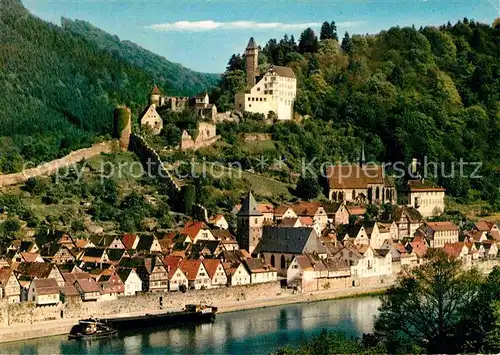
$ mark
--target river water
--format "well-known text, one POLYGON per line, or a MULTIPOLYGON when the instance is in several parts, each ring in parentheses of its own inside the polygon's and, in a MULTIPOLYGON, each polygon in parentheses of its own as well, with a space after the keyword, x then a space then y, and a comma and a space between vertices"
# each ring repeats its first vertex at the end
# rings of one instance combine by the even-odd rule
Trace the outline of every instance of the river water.
POLYGON ((288 305, 236 312, 218 314, 213 324, 203 324, 165 330, 151 330, 121 334, 117 337, 89 342, 68 341, 66 336, 48 337, 13 343, 0 344, 0 353, 7 354, 142 354, 266 354, 286 345, 296 347, 313 335, 317 334, 324 329, 342 331, 351 335, 359 335, 373 330, 373 320, 380 302, 376 296, 359 298, 335 300, 288 305))

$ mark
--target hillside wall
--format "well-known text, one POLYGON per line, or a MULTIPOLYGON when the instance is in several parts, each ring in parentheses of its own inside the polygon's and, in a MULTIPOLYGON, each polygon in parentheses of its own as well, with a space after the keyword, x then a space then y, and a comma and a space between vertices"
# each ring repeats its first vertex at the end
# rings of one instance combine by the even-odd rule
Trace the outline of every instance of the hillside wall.
POLYGON ((18 173, 4 175, 0 175, 0 187, 15 185, 24 183, 30 178, 45 175, 51 175, 56 173, 59 169, 68 167, 81 161, 86 160, 102 153, 111 153, 117 149, 117 141, 113 140, 95 144, 90 147, 74 151, 64 157, 40 165, 34 168, 28 169, 18 173))

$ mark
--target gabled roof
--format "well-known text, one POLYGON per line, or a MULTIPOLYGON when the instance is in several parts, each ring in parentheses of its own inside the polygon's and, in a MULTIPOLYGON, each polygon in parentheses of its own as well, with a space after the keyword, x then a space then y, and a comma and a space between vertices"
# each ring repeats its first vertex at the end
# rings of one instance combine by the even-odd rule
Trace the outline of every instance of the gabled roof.
POLYGON ((358 165, 332 165, 327 167, 326 173, 328 177, 329 189, 366 189, 368 185, 377 184, 384 184, 384 179, 385 175, 382 167, 378 165, 367 165, 362 167, 358 165))
POLYGON ((2 285, 6 285, 12 274, 12 269, 10 268, 0 268, 0 286, 2 285))
POLYGON ((182 260, 182 257, 178 256, 169 255, 163 259, 163 263, 168 272, 168 276, 170 280, 173 276, 179 265, 182 260))
POLYGON ((218 259, 204 259, 203 261, 203 265, 204 265, 210 278, 214 278, 216 272, 219 265, 221 265, 221 261, 218 259))
POLYGON ((36 290, 37 295, 46 295, 59 294, 59 287, 56 280, 52 278, 48 279, 36 279, 32 281, 34 286, 36 290))
POLYGON ((321 204, 327 214, 335 214, 343 204, 344 203, 332 202, 325 202, 321 204))
POLYGON ((251 190, 243 202, 241 207, 237 214, 237 216, 261 216, 264 214, 258 210, 258 206, 256 201, 251 192, 251 190))
POLYGON ((273 272, 277 270, 275 269, 269 265, 265 264, 261 259, 257 258, 250 258, 248 259, 244 259, 243 262, 247 269, 248 270, 252 273, 273 272))
POLYGON ((187 278, 188 280, 192 281, 196 280, 197 275, 199 269, 202 264, 202 260, 182 260, 179 265, 179 266, 187 278))
POLYGON ((101 293, 100 292, 100 288, 98 283, 91 279, 78 279, 75 284, 79 286, 84 293, 97 292, 101 293))
POLYGON ((291 206, 284 205, 286 206, 281 206, 277 207, 274 211, 274 214, 278 216, 282 216, 287 210, 291 208, 291 206))
POLYGON ((456 225, 449 221, 440 221, 438 222, 427 222, 425 223, 428 227, 434 231, 444 231, 453 230, 455 231, 459 229, 456 225))
POLYGON ((236 240, 229 230, 217 229, 213 230, 212 229, 212 233, 215 238, 223 243, 231 242, 232 243, 236 243, 236 240))
POLYGON ((321 206, 321 203, 317 202, 309 202, 303 201, 292 205, 291 207, 298 216, 305 216, 314 217, 318 210, 321 206))
POLYGON ((79 292, 78 291, 74 285, 67 285, 69 286, 64 286, 59 288, 60 293, 66 297, 75 296, 79 296, 79 292))
POLYGON ((465 243, 461 242, 456 242, 454 243, 446 243, 443 248, 443 251, 448 255, 454 257, 459 257, 464 247, 466 247, 465 243))
POLYGON ((36 245, 37 244, 31 241, 22 241, 19 248, 19 252, 30 252, 36 245))
POLYGON ((192 240, 196 237, 200 230, 205 229, 209 229, 209 228, 204 222, 200 221, 188 221, 184 226, 180 233, 180 234, 184 235, 188 235, 192 240))
POLYGON ((139 236, 135 234, 125 233, 122 238, 122 241, 126 249, 134 249, 133 247, 135 243, 137 238, 139 238, 139 236))
POLYGON ((124 249, 108 249, 107 252, 108 258, 112 261, 118 261, 123 257, 129 256, 128 255, 127 251, 124 249))
POLYGON ((35 262, 40 255, 39 253, 25 252, 21 252, 20 254, 24 261, 29 262, 35 262))
POLYGON ((73 285, 77 280, 84 279, 88 279, 92 277, 89 273, 85 272, 78 272, 76 273, 62 273, 62 275, 67 285, 73 285))
POLYGON ((282 227, 295 227, 296 224, 299 219, 298 217, 294 218, 284 218, 280 221, 279 226, 282 227))
POLYGON ((482 220, 475 223, 474 224, 475 228, 479 231, 481 231, 490 232, 496 223, 492 221, 486 221, 482 220))
POLYGON ((445 189, 439 186, 433 182, 428 180, 419 179, 417 180, 409 180, 408 183, 409 190, 412 192, 416 192, 435 191, 445 191, 445 189))
POLYGON ((411 223, 418 223, 423 221, 423 217, 418 210, 412 207, 406 206, 402 205, 404 206, 393 206, 392 213, 392 218, 396 223, 400 221, 403 216, 407 216, 411 223))
POLYGON ((288 67, 283 66, 279 66, 271 64, 268 69, 268 72, 274 72, 278 75, 282 77, 296 78, 295 77, 295 75, 292 69, 288 67))
POLYGON ((139 242, 137 245, 136 250, 142 250, 146 251, 151 250, 151 248, 154 242, 155 238, 155 236, 151 235, 141 235, 139 241, 139 242))
POLYGON ((116 270, 117 274, 122 281, 124 283, 125 283, 129 276, 134 270, 130 268, 120 268, 116 270))
POLYGON ((32 279, 36 278, 41 279, 46 279, 54 267, 58 267, 55 265, 50 263, 28 262, 23 262, 17 265, 16 274, 20 277, 27 279, 32 279))
POLYGON ((326 253, 326 248, 321 242, 313 228, 305 227, 300 227, 296 228, 290 227, 264 227, 262 237, 254 252, 257 254, 260 252, 283 253, 288 254, 301 254, 305 252, 309 252, 326 253))

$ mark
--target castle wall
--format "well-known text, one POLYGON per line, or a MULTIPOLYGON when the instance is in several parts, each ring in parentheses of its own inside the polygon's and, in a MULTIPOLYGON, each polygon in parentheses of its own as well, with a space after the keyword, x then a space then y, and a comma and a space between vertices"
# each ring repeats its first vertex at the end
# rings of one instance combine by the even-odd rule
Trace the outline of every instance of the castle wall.
POLYGON ((102 153, 110 153, 114 151, 118 148, 117 141, 113 140, 108 142, 97 143, 88 148, 86 148, 74 151, 64 157, 40 165, 34 168, 28 169, 18 173, 4 175, 0 175, 0 187, 9 186, 24 183, 30 178, 46 175, 51 175, 56 173, 58 169, 65 168, 71 165, 91 158, 102 153))

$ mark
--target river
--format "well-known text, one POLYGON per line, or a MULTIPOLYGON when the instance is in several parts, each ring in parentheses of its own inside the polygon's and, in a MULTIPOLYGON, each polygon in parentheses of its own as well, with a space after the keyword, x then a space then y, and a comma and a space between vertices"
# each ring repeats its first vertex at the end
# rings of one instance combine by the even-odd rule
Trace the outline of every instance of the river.
POLYGON ((297 304, 218 314, 214 324, 203 324, 165 330, 152 330, 126 333, 114 338, 88 342, 68 341, 66 336, 48 337, 0 345, 1 354, 141 354, 252 354, 265 354, 287 345, 296 347, 313 335, 317 334, 324 329, 342 331, 351 335, 359 335, 373 330, 373 319, 380 303, 377 297, 356 298, 297 304))

